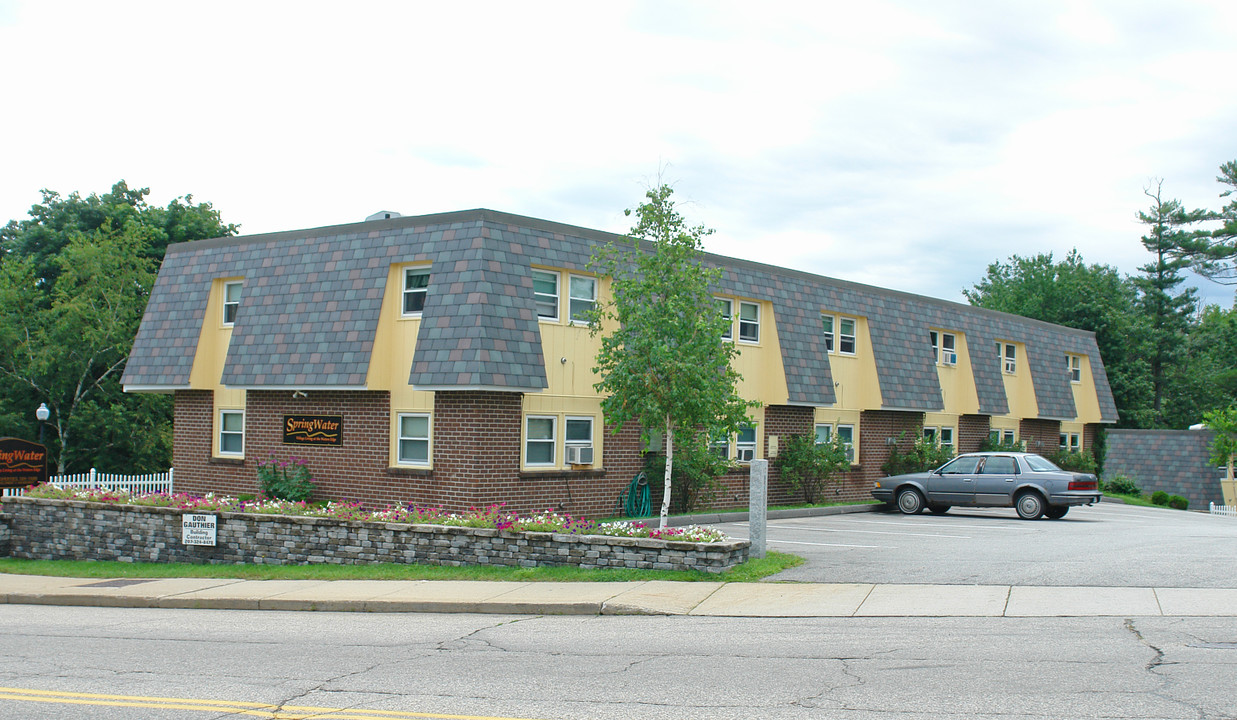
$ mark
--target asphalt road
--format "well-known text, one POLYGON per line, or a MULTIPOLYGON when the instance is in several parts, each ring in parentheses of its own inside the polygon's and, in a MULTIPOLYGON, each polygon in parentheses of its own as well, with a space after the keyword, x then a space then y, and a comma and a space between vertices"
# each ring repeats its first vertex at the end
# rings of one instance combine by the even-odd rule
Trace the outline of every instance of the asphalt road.
MULTIPOLYGON (((768 578, 772 581, 959 584, 1134 587, 1237 588, 1237 519, 1175 510, 1102 503, 1094 506, 1073 508, 1063 520, 1020 521, 1013 509, 954 509, 941 516, 926 514, 907 516, 896 513, 861 513, 768 521, 768 547, 806 557, 806 564, 768 578)), ((746 538, 749 531, 745 522, 717 525, 730 536, 746 538)))
POLYGON ((854 618, 770 619, 596 616, 546 617, 134 609, 0 605, 0 718, 30 720, 57 718, 148 720, 239 717, 343 719, 433 717, 560 720, 781 719, 833 718, 915 720, 1086 718, 1233 718, 1237 677, 1237 622, 1232 618, 854 618))

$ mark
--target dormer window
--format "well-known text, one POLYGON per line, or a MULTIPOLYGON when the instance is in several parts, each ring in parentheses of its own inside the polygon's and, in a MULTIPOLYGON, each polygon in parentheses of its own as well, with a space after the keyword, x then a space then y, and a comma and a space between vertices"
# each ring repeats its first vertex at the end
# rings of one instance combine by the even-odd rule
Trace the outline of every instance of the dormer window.
POLYGON ((419 316, 423 311, 428 291, 428 286, 430 278, 430 268, 426 267, 406 268, 404 275, 403 302, 403 316, 419 316))
POLYGON ((222 324, 227 327, 233 326, 237 315, 243 282, 237 281, 234 282, 228 282, 224 284, 224 298, 222 324))

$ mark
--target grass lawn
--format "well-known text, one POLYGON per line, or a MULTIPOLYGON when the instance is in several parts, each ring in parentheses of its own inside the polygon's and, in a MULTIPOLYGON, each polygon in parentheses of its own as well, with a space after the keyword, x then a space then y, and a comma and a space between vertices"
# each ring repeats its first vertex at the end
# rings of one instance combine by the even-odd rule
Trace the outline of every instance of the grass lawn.
POLYGON ((184 577, 207 578, 348 580, 461 580, 587 582, 665 580, 687 582, 713 581, 753 582, 803 563, 803 559, 793 555, 769 551, 765 558, 753 559, 726 572, 714 574, 701 571, 668 571, 625 569, 583 569, 568 567, 515 568, 487 566, 448 567, 427 565, 375 564, 341 565, 337 564, 285 565, 246 564, 238 565, 207 565, 180 563, 129 563, 105 561, 53 561, 0 558, 0 573, 93 578, 171 578, 184 577))

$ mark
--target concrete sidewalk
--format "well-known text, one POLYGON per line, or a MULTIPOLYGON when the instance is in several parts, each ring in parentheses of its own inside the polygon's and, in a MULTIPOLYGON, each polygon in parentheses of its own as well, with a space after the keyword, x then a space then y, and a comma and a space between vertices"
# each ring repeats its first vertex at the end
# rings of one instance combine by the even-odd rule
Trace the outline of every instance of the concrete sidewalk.
POLYGON ((124 607, 322 611, 617 615, 676 615, 754 617, 960 617, 1237 616, 1237 589, 940 585, 880 585, 866 584, 678 582, 660 581, 577 583, 542 582, 188 579, 92 579, 0 574, 0 603, 124 607))

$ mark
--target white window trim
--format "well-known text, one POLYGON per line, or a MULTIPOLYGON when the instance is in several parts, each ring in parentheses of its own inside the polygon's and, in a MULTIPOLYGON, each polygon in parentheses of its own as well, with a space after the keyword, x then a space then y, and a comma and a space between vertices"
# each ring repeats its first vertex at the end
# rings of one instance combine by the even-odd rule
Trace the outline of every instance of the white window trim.
POLYGON ((223 327, 233 327, 235 323, 235 316, 239 309, 240 299, 234 302, 228 302, 228 290, 232 287, 239 287, 243 293, 243 281, 228 281, 223 284, 223 299, 221 320, 223 327), (234 307, 233 318, 231 321, 227 320, 229 307, 234 307))
POLYGON ((941 347, 941 354, 940 361, 942 365, 949 366, 957 366, 957 335, 954 333, 942 332, 940 337, 941 347))
POLYGON ((1070 374, 1071 383, 1076 384, 1081 383, 1081 356, 1072 354, 1067 354, 1067 368, 1070 374))
POLYGON ((405 267, 402 274, 403 278, 400 300, 401 312, 401 317, 421 317, 424 311, 408 311, 404 309, 407 307, 407 299, 410 293, 408 285, 408 280, 410 276, 419 276, 423 275, 427 277, 427 288, 417 289, 410 292, 423 294, 422 307, 424 307, 425 302, 428 298, 428 279, 431 274, 431 266, 412 266, 410 267, 405 267))
POLYGON ((563 433, 564 443, 564 455, 563 460, 566 464, 566 449, 572 447, 586 447, 593 448, 594 452, 594 462, 589 465, 596 465, 598 459, 595 442, 595 436, 596 418, 592 416, 567 415, 564 419, 564 429, 563 433), (567 438, 567 424, 574 421, 587 421, 589 425, 589 438, 587 441, 571 440, 567 438))
POLYGON ((825 339, 826 352, 832 355, 835 351, 835 344, 837 325, 837 319, 834 315, 823 313, 821 315, 821 324, 822 334, 825 339), (824 330, 824 320, 829 319, 829 331, 824 330))
POLYGON ((838 337, 837 350, 838 354, 848 356, 855 356, 857 352, 858 319, 847 316, 838 316, 838 323, 837 327, 838 333, 838 337), (842 325, 843 321, 848 321, 852 323, 852 333, 848 335, 842 332, 842 325), (849 352, 842 349, 843 339, 849 338, 852 348, 849 352))
POLYGON ((930 441, 934 444, 939 444, 939 428, 932 426, 926 426, 922 428, 921 434, 924 440, 930 441))
POLYGON ((748 344, 759 344, 760 340, 761 310, 759 302, 739 301, 737 341, 741 343, 748 344), (746 306, 755 308, 756 314, 754 320, 745 320, 743 317, 743 310, 746 306), (745 324, 751 325, 755 327, 755 338, 747 338, 743 337, 743 328, 745 324))
POLYGON ((833 425, 829 423, 815 423, 814 428, 814 436, 815 444, 818 445, 831 444, 833 437, 833 425), (827 429, 827 438, 822 442, 819 437, 821 428, 827 429))
POLYGON ((558 424, 559 417, 555 415, 537 414, 529 414, 524 416, 523 445, 523 463, 525 467, 548 468, 557 467, 559 455, 558 450, 558 424), (535 442, 540 444, 549 443, 551 448, 551 461, 547 463, 535 463, 528 461, 529 442, 535 442), (551 437, 547 439, 530 439, 528 435, 529 421, 534 419, 547 419, 551 421, 551 437))
POLYGON ((533 268, 531 278, 536 282, 536 274, 540 273, 544 275, 553 276, 555 284, 554 303, 554 310, 555 314, 552 316, 543 316, 537 310, 537 303, 540 298, 550 298, 548 294, 538 293, 535 289, 535 285, 533 291, 534 305, 534 309, 540 322, 559 322, 562 316, 560 305, 561 303, 561 273, 557 271, 533 268))
POLYGON ((572 274, 569 273, 567 286, 568 300, 568 305, 569 323, 576 325, 587 325, 589 321, 586 319, 578 319, 574 317, 574 312, 572 306, 573 301, 585 301, 589 303, 590 309, 596 306, 598 292, 599 282, 597 277, 584 275, 572 274), (587 280, 592 282, 593 293, 591 298, 577 297, 573 295, 571 287, 573 279, 587 280))
POLYGON ((845 443, 848 451, 848 461, 853 465, 857 464, 858 455, 856 448, 855 425, 847 423, 838 423, 835 428, 835 433, 840 435, 843 428, 849 428, 851 440, 845 443))
POLYGON ((750 463, 750 461, 758 458, 759 433, 758 428, 755 424, 751 424, 744 427, 743 429, 750 429, 752 435, 752 439, 749 443, 739 440, 740 435, 736 434, 734 444, 736 461, 742 463, 750 463), (750 450, 751 456, 747 458, 743 457, 744 450, 750 450))
POLYGON ((396 420, 396 454, 397 464, 403 466, 428 467, 432 465, 433 449, 433 421, 430 413, 398 413, 396 420), (402 420, 407 417, 424 417, 427 421, 427 435, 423 438, 412 436, 403 436, 402 431, 402 420), (425 461, 417 460, 408 460, 402 457, 402 441, 407 440, 426 440, 426 457, 425 461))
POLYGON ((947 426, 942 426, 938 429, 937 442, 938 446, 945 448, 955 448, 955 428, 947 426), (947 434, 949 439, 946 443, 945 438, 947 434))
POLYGON ((1001 361, 1004 374, 1016 374, 1017 370, 1017 349, 1015 344, 1001 341, 997 341, 1001 348, 1001 361), (1010 347, 1014 350, 1014 356, 1010 359, 1009 352, 1010 347))
POLYGON ((245 411, 240 409, 229 409, 225 408, 218 411, 218 455, 230 457, 242 457, 244 454, 245 440, 245 411), (224 436, 226 432, 229 435, 239 435, 241 440, 241 449, 238 451, 230 451, 224 450, 224 436), (238 433, 234 431, 225 431, 224 415, 239 415, 241 419, 241 431, 238 433))
POLYGON ((930 330, 929 333, 933 356, 933 362, 939 364, 940 360, 940 333, 934 330, 930 330))
POLYGON ((725 341, 733 341, 734 335, 734 301, 728 298, 716 297, 714 299, 719 306, 724 304, 725 308, 723 312, 723 316, 727 322, 721 338, 725 341))

